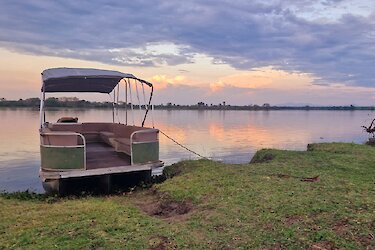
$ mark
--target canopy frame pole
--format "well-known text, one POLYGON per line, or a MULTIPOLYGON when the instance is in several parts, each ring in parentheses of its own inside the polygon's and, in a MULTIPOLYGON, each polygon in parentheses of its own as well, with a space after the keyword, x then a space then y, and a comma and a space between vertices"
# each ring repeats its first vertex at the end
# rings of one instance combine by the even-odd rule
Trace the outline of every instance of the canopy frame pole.
POLYGON ((42 88, 40 100, 40 128, 41 130, 45 121, 44 109, 45 95, 44 87, 44 83, 42 80, 42 88))
POLYGON ((127 87, 128 89, 127 83, 125 79, 123 79, 125 83, 125 125, 129 124, 128 123, 128 118, 127 114, 128 110, 128 100, 127 87))
MULTIPOLYGON (((138 86, 137 81, 138 80, 134 79, 134 83, 136 87, 136 93, 138 102, 139 108, 141 119, 142 119, 141 108, 141 104, 139 96, 138 86)), ((140 121, 142 122, 142 120, 140 121)))
MULTIPOLYGON (((152 84, 144 81, 141 83, 144 83, 151 87, 150 98, 149 96, 148 106, 150 107, 153 95, 153 91, 154 89, 152 84)), ((146 110, 142 123, 142 125, 140 126, 144 127, 144 124, 147 117, 147 115, 149 111, 149 109, 146 109, 146 110)))
POLYGON ((115 102, 116 90, 114 87, 113 92, 113 97, 112 108, 112 112, 113 124, 115 121, 115 102))
POLYGON ((145 110, 146 113, 148 109, 148 107, 145 94, 144 85, 145 84, 141 83, 143 95, 143 99, 144 103, 146 112, 145 110))
POLYGON ((151 108, 152 106, 151 111, 152 123, 152 127, 155 128, 154 125, 154 113, 153 115, 154 111, 154 106, 153 104, 152 104, 151 108))
POLYGON ((130 99, 131 105, 131 109, 132 117, 133 127, 135 124, 134 119, 134 115, 133 102, 132 95, 131 82, 129 78, 128 82, 129 88, 130 99))
POLYGON ((120 88, 119 90, 120 84, 118 84, 117 87, 117 92, 116 107, 116 115, 118 123, 120 123, 119 114, 118 115, 119 109, 119 102, 120 88))

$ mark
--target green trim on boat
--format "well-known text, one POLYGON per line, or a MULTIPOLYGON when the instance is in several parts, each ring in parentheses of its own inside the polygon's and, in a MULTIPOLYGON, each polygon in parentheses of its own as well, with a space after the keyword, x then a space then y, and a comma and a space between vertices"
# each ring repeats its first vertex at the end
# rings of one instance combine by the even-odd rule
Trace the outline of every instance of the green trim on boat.
POLYGON ((84 169, 84 163, 85 159, 84 149, 83 147, 75 148, 69 148, 45 147, 41 146, 40 151, 41 149, 41 163, 42 169, 60 169, 64 170, 75 169, 84 169))
POLYGON ((136 164, 149 162, 158 161, 159 159, 159 142, 147 142, 149 143, 144 143, 132 144, 132 151, 133 163, 136 164))

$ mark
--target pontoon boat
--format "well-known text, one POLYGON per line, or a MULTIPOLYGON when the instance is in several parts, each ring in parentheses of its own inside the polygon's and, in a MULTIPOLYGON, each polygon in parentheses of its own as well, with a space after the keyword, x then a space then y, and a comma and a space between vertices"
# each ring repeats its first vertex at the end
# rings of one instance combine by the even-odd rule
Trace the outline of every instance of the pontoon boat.
POLYGON ((64 193, 67 189, 71 190, 70 183, 92 178, 96 185, 108 191, 112 188, 112 181, 120 176, 141 176, 142 180, 150 177, 152 169, 163 166, 163 162, 159 160, 159 129, 144 127, 145 122, 148 112, 152 112, 151 103, 153 88, 152 84, 133 75, 114 71, 93 69, 71 68, 53 68, 42 71, 42 81, 40 115, 40 145, 41 161, 40 176, 46 192, 64 193), (55 93, 57 92, 93 92, 109 94, 113 97, 113 111, 112 122, 79 122, 79 118, 63 117, 56 122, 46 122, 45 107, 46 93, 55 93), (125 105, 126 112, 125 123, 115 122, 118 107, 120 92, 120 85, 124 87, 125 105), (132 111, 136 108, 145 113, 137 127, 134 123, 134 115, 132 112, 132 125, 128 120, 128 110, 132 111), (148 99, 145 93, 145 84, 151 90, 148 99), (143 93, 143 106, 140 100, 141 93, 143 93), (138 104, 133 104, 133 99, 138 99, 138 104), (136 93, 136 98, 131 95, 136 93))

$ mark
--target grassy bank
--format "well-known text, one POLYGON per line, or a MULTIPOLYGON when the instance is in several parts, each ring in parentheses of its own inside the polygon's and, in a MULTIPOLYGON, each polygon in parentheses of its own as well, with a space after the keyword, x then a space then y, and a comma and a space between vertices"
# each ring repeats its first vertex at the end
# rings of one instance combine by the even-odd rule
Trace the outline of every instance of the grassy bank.
POLYGON ((98 197, 60 198, 26 194, 3 194, 0 198, 0 248, 122 248, 135 249, 202 248, 223 249, 246 248, 271 248, 275 249, 295 247, 317 249, 348 248, 375 248, 374 230, 375 226, 375 148, 363 145, 331 143, 333 144, 312 144, 307 152, 301 152, 274 150, 262 150, 257 153, 251 164, 235 165, 224 164, 203 160, 182 162, 167 168, 166 172, 169 179, 150 188, 117 195, 98 197))

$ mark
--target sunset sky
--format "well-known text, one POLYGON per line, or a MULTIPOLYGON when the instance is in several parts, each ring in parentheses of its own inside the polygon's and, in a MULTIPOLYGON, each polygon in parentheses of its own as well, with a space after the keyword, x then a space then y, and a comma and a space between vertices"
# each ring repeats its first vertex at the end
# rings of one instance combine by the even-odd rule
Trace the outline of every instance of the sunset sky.
POLYGON ((225 101, 229 104, 244 105, 269 103, 275 105, 375 105, 375 0, 289 0, 249 1, 235 0, 177 1, 172 0, 144 1, 99 0, 93 1, 64 0, 60 1, 24 0, 2 0, 0 7, 0 97, 11 99, 38 97, 40 89, 40 74, 45 68, 60 67, 75 67, 113 69, 132 74, 152 82, 156 86, 155 104, 170 102, 180 104, 194 104, 200 101, 214 104, 225 101))

